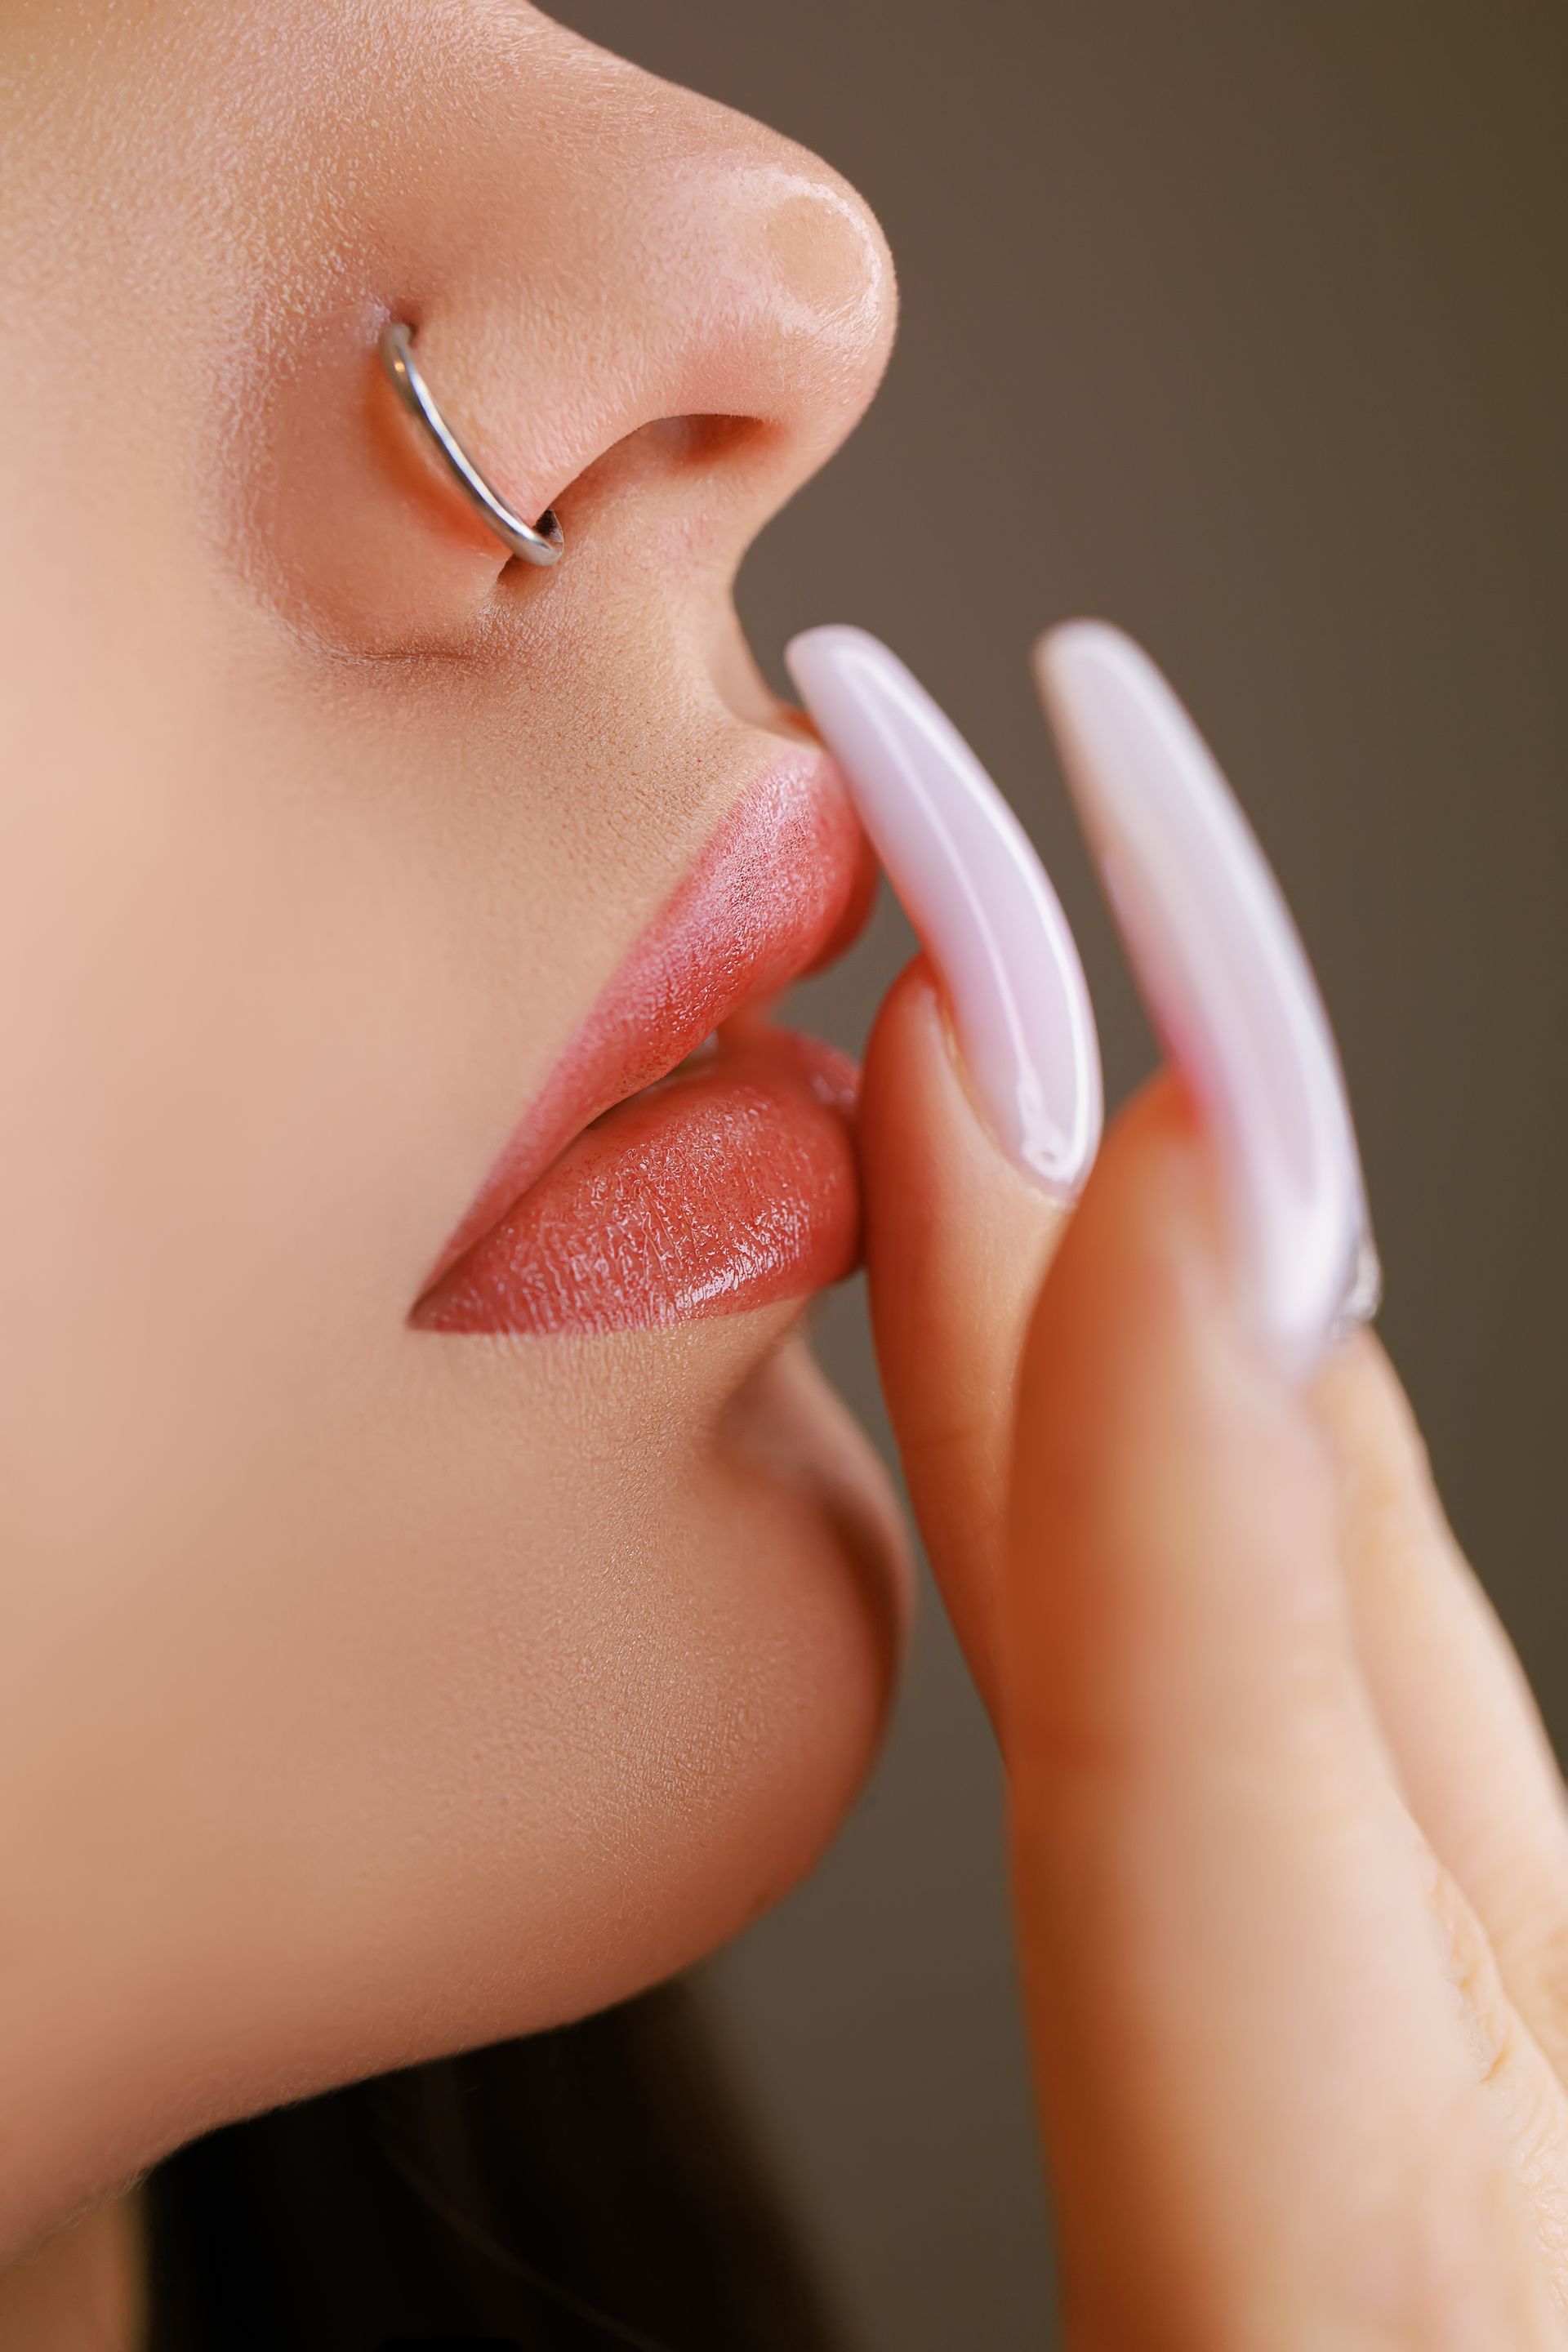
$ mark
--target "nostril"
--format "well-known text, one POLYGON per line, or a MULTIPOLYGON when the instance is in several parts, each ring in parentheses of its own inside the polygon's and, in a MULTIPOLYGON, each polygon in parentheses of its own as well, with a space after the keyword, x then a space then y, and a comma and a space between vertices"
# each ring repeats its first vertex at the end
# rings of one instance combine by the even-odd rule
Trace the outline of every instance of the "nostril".
POLYGON ((591 461, 559 497, 555 504, 578 524, 588 516, 632 495, 667 484, 688 485, 701 477, 718 477, 735 468, 746 453, 778 439, 780 428, 755 416, 699 413, 652 418, 617 439, 591 461))
POLYGON ((740 415, 689 415, 658 419, 626 437, 627 443, 642 440, 650 450, 658 450, 674 466, 697 467, 716 464, 767 430, 759 419, 740 415))

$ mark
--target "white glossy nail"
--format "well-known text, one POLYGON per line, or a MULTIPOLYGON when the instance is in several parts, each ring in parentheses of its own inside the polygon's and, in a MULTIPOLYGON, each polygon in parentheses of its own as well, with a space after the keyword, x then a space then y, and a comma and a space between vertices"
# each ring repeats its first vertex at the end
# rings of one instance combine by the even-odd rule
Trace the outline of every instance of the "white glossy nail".
POLYGON ((1098 1148, 1103 1110, 1098 1044, 1079 959, 1059 902, 1023 828, 954 727, 901 662, 876 639, 858 628, 828 625, 795 638, 785 655, 791 676, 849 786, 863 822, 899 898, 945 984, 960 1048, 977 1099, 1003 1149, 1022 1171, 1065 1201, 1080 1190, 1098 1148))
POLYGON ((1277 882, 1207 747, 1160 671, 1130 638, 1103 624, 1079 622, 1052 631, 1036 650, 1037 677, 1071 788, 1150 1013, 1206 1117, 1222 1157, 1249 1308, 1258 1330, 1293 1377, 1310 1370, 1340 1328, 1366 1318, 1376 1305, 1377 1277, 1354 1132, 1337 1052, 1310 964, 1277 882))

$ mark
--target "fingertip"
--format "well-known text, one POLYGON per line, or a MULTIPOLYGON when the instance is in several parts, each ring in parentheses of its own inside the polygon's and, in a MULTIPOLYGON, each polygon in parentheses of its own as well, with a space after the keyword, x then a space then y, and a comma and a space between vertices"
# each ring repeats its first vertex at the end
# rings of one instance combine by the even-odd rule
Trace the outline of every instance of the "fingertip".
POLYGON ((1224 1313, 1226 1226, 1218 1175, 1201 1114, 1181 1076, 1166 1069, 1149 1081, 1115 1118, 1035 1317, 1042 1343, 1094 1354, 1179 1307, 1185 1314, 1203 1305, 1224 1313))
MULTIPOLYGON (((886 1272, 918 1284, 921 1271, 911 1256, 912 1244, 938 1221, 974 1221, 994 1256, 997 1218, 1016 1236, 1054 1234, 1064 1221, 1068 1204, 1028 1177, 1001 1148, 976 1097, 957 1041, 947 995, 930 960, 922 951, 900 973, 879 1011, 864 1059, 860 1104, 860 1130, 867 1199, 868 1253, 874 1282, 886 1272)), ((999 1267, 1021 1299, 1033 1297, 1028 1265, 1019 1260, 999 1267)))
POLYGON ((1226 1486, 1245 1484, 1271 1449, 1298 1465, 1312 1429, 1304 1403, 1237 1305, 1223 1178, 1203 1118, 1180 1076, 1165 1071, 1149 1082, 1113 1121, 1092 1177, 1042 1286, 1021 1349, 1014 1448, 1014 1532, 1021 1558, 1060 1535, 1066 1512, 1079 1528, 1118 1526, 1131 1543, 1131 1530, 1208 1512, 1226 1486))

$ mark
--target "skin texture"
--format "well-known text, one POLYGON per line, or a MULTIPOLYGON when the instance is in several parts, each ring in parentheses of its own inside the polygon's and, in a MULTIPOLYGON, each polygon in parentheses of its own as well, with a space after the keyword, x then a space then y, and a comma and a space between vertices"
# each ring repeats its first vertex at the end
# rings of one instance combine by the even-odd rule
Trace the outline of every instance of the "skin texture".
POLYGON ((562 2020, 645 1985, 730 1933, 798 1876, 841 1817, 876 1747, 904 1611, 898 1544, 883 1485, 795 1340, 800 1301, 668 1329, 542 1341, 462 1339, 410 1327, 428 1272, 564 1045, 744 790, 800 733, 763 687, 734 625, 730 582, 750 538, 855 424, 887 357, 893 295, 885 248, 864 207, 827 169, 774 135, 617 63, 511 0, 12 1, 0 26, 0 276, 9 407, 0 454, 0 670, 8 769, 0 805, 0 1466, 6 1516, 0 1717, 0 2254, 11 2254, 202 2126, 353 2075, 562 2020), (561 513, 569 554, 550 574, 512 566, 422 455, 372 357, 388 310, 412 318, 432 383, 518 505, 561 513))

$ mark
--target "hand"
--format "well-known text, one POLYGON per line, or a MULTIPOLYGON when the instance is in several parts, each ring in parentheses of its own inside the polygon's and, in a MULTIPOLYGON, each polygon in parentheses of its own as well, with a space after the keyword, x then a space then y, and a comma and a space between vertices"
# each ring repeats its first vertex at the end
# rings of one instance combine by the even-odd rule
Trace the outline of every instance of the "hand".
MULTIPOLYGON (((1025 1329, 993 1299, 968 1348, 992 1347, 988 1395, 1018 1391, 1011 1490, 986 1428, 968 1422, 960 1352, 907 1343, 942 1324, 964 1289, 961 1234, 996 1234, 1012 1209, 1030 1252, 1042 1246, 1022 1184, 1005 1165, 933 1203, 952 1238, 942 1264, 895 1285, 882 1251, 879 1313, 889 1394, 937 1572, 975 1658, 1007 1757, 1023 1980, 1056 2193, 1070 2343, 1086 2348, 1447 2346, 1482 2352, 1561 2344, 1560 2298, 1568 2285, 1568 1859, 1560 1783, 1511 1654, 1442 1521, 1402 1393, 1374 1340, 1353 1340, 1304 1396, 1263 1361, 1230 1313, 1210 1156, 1180 1090, 1162 1082, 1118 1122, 1025 1329)), ((869 1142, 875 1166, 908 1098, 951 1056, 930 982, 908 981, 882 1034, 869 1142)))
MULTIPOLYGON (((1058 2210, 1069 2343, 1089 2352, 1397 2347, 1496 2352, 1568 2342, 1568 1842, 1562 1784, 1514 1657, 1442 1519, 1404 1395, 1370 1335, 1332 1345, 1329 1294, 1284 1313, 1285 1277, 1310 1254, 1310 1213, 1333 1204, 1332 1152, 1289 1209, 1261 1126, 1291 1127, 1215 1024, 1272 986, 1306 991, 1278 1033, 1310 1063, 1316 1001, 1290 934, 1271 978, 1243 969, 1259 944, 1235 927, 1228 991, 1195 1006, 1174 916, 1151 951, 1148 913, 1163 886, 1131 840, 1118 908, 1156 1013, 1183 1057, 1118 1119, 1073 1216, 999 1147, 942 986, 922 960, 885 1006, 868 1060, 864 1122, 872 1300, 883 1377, 914 1503, 941 1585, 999 1733, 1007 1768, 1022 1973, 1058 2210)), ((1226 927, 1225 877, 1209 874, 1207 923, 1226 927)), ((1361 1214, 1353 1160, 1340 1213, 1361 1214)), ((1278 1049, 1263 1066, 1288 1096, 1278 1049)))

